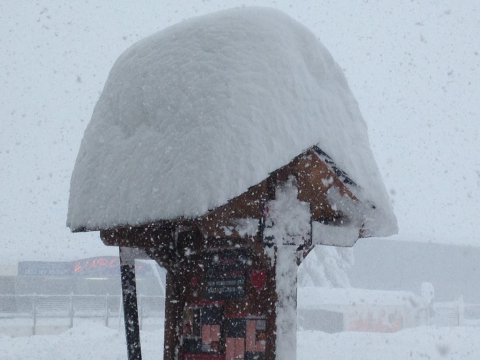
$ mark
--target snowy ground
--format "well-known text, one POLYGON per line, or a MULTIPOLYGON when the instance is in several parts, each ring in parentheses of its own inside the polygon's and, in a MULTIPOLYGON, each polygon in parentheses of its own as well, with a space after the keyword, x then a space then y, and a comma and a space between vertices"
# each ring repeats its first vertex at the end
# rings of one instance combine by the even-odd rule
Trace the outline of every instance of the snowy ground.
POLYGON ((480 355, 480 345, 477 340, 480 334, 480 330, 472 328, 431 328, 423 327, 405 330, 393 334, 377 333, 364 333, 346 332, 335 334, 307 331, 298 333, 299 344, 298 349, 298 359, 358 360, 378 360, 433 359, 449 359, 454 360, 467 359, 478 359, 480 355))
MULTIPOLYGON (((433 359, 477 360, 480 355, 480 345, 477 340, 480 335, 480 328, 432 328, 422 327, 391 334, 346 332, 335 334, 328 334, 316 331, 298 331, 298 360, 313 360, 322 359, 335 360, 378 360, 433 359)), ((0 335, 1 360, 34 359, 38 360, 65 359, 85 360, 96 359, 126 359, 126 349, 122 332, 115 328, 106 328, 99 322, 84 321, 78 323, 75 327, 58 335, 44 335, 17 337, 0 335)), ((144 359, 162 359, 163 332, 149 328, 142 332, 142 346, 144 359)))

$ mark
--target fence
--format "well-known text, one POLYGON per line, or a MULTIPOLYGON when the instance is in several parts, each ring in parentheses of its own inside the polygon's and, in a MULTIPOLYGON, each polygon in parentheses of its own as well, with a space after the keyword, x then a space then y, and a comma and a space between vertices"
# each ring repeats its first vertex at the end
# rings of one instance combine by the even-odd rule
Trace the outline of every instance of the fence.
MULTIPOLYGON (((39 319, 64 319, 68 327, 73 327, 75 319, 86 318, 94 318, 101 319, 107 327, 114 317, 119 323, 124 314, 120 295, 39 295, 33 294, 31 295, 0 295, 0 319, 17 319, 22 318, 31 321, 31 334, 36 334, 39 319)), ((480 326, 480 304, 465 304, 462 299, 455 301, 434 303, 428 324, 437 326, 480 326)), ((153 296, 139 295, 138 300, 140 327, 144 324, 144 319, 155 318, 163 318, 165 298, 161 296, 153 296)), ((305 326, 301 308, 299 308, 299 326, 305 326)))
POLYGON ((463 301, 459 300, 460 301, 443 302, 435 303, 433 306, 433 310, 432 323, 437 326, 462 326, 464 317, 464 306, 463 301))
POLYGON ((469 304, 464 302, 462 296, 458 300, 447 302, 437 302, 433 304, 433 309, 432 324, 438 326, 473 326, 480 327, 480 304, 469 304))
MULTIPOLYGON (((36 334, 37 323, 40 318, 63 318, 68 319, 69 327, 73 327, 75 318, 102 318, 106 326, 109 326, 110 318, 118 318, 123 316, 123 309, 120 295, 78 295, 74 294, 68 295, 0 295, 0 304, 3 304, 2 308, 10 310, 0 312, 1 317, 6 318, 31 318, 32 322, 32 334, 36 334)), ((158 317, 163 318, 164 314, 164 304, 165 300, 163 296, 151 296, 139 295, 138 300, 140 325, 141 327, 145 318, 158 317)))

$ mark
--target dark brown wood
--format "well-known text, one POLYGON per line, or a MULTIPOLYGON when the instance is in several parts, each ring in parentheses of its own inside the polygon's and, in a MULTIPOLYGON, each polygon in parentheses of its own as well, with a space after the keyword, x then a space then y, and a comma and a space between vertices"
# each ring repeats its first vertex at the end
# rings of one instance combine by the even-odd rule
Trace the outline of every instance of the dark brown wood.
POLYGON ((164 339, 164 360, 174 360, 176 359, 175 355, 178 350, 179 342, 179 329, 178 327, 181 322, 182 313, 184 305, 184 297, 182 294, 182 287, 180 281, 178 281, 177 274, 168 270, 166 278, 166 289, 165 312, 164 339))
MULTIPOLYGON (((101 231, 101 239, 107 245, 157 249, 157 259, 168 259, 172 257, 170 251, 175 245, 175 231, 180 228, 196 228, 202 235, 205 241, 218 238, 226 238, 233 239, 242 237, 235 231, 235 225, 239 219, 258 219, 260 226, 262 221, 265 203, 270 199, 274 198, 277 183, 285 182, 291 175, 296 178, 299 191, 298 196, 299 200, 310 203, 313 220, 328 223, 338 223, 344 218, 343 214, 337 210, 332 209, 327 195, 330 188, 335 187, 340 193, 353 201, 358 201, 344 181, 336 175, 335 170, 324 161, 311 149, 293 159, 290 163, 270 174, 268 178, 256 185, 251 187, 247 191, 204 215, 193 219, 182 218, 160 221, 143 225, 119 227, 101 231), (232 229, 227 234, 226 229, 232 229)), ((167 266, 163 261, 158 261, 167 266)))
MULTIPOLYGON (((267 283, 266 285, 267 289, 264 300, 268 309, 267 324, 267 334, 276 334, 276 309, 277 297, 275 275, 275 267, 271 266, 268 270, 267 283)), ((268 336, 266 340, 266 351, 265 355, 267 360, 275 360, 276 336, 268 336)))
POLYGON ((135 264, 134 259, 126 259, 125 249, 119 248, 120 262, 121 278, 122 290, 122 294, 124 314, 124 320, 127 348, 128 360, 142 360, 139 323, 137 298, 135 269, 135 264))
MULTIPOLYGON (((260 319, 266 323, 266 329, 261 332, 266 335, 262 341, 266 342, 264 351, 266 360, 274 360, 274 349, 275 343, 272 335, 275 331, 275 306, 276 302, 275 283, 275 272, 271 259, 263 253, 263 249, 257 240, 243 247, 227 246, 225 242, 222 248, 204 249, 187 257, 176 266, 175 279, 172 281, 173 276, 169 276, 168 287, 176 288, 177 293, 182 294, 181 298, 175 297, 174 292, 168 291, 167 298, 168 307, 166 318, 166 323, 177 325, 166 329, 166 344, 169 348, 169 352, 165 354, 165 359, 171 359, 171 347, 175 346, 181 360, 193 355, 190 348, 181 347, 178 341, 181 336, 190 334, 189 330, 182 334, 175 333, 172 329, 185 329, 184 321, 186 315, 179 313, 180 309, 187 311, 197 309, 201 312, 213 307, 222 313, 223 320, 218 320, 217 324, 222 332, 217 349, 218 353, 212 353, 211 355, 225 356, 229 336, 227 330, 231 321, 249 321, 248 319, 260 319), (230 260, 238 259, 239 253, 246 254, 248 261, 243 269, 232 270, 240 276, 242 291, 240 296, 235 294, 231 297, 226 293, 217 297, 215 292, 210 299, 208 290, 212 284, 232 281, 231 274, 232 268, 228 265, 230 260), (219 276, 217 281, 211 278, 212 274, 212 259, 218 256, 221 264, 223 255, 227 267, 220 267, 214 276, 219 276), (169 298, 174 299, 174 304, 169 304, 169 298)), ((197 336, 195 341, 200 342, 198 335, 191 334, 197 336)), ((221 289, 223 285, 218 285, 217 289, 221 289)))
MULTIPOLYGON (((344 215, 330 205, 329 192, 332 188, 353 202, 358 201, 351 190, 355 185, 331 160, 326 154, 314 147, 296 157, 288 164, 271 173, 267 178, 226 203, 196 218, 179 218, 132 226, 122 226, 101 230, 101 239, 106 245, 141 248, 151 258, 167 270, 165 314, 164 360, 211 359, 233 358, 231 346, 243 346, 245 352, 261 352, 256 355, 265 360, 275 360, 276 338, 276 310, 277 300, 275 259, 270 258, 277 250, 274 239, 265 239, 263 233, 269 211, 268 202, 275 199, 277 187, 294 176, 298 192, 298 200, 310 204, 311 220, 335 224, 347 220, 344 215), (244 219, 258 222, 257 233, 241 234, 236 225, 244 219), (236 262, 244 258, 249 260, 241 264, 236 262)), ((292 246, 292 258, 299 265, 313 247, 310 233, 303 243, 292 246)), ((131 274, 131 268, 125 268, 126 273, 131 274)))

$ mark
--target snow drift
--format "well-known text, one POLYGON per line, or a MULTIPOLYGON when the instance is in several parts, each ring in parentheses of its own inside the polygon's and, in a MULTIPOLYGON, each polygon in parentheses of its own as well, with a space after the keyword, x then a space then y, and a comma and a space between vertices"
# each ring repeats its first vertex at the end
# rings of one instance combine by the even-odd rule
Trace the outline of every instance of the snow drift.
POLYGON ((366 219, 371 235, 388 235, 396 231, 396 220, 369 145, 366 125, 339 66, 312 33, 298 22, 275 10, 254 7, 228 10, 188 20, 159 32, 133 45, 122 54, 113 67, 84 136, 72 177, 67 225, 74 231, 106 229, 121 225, 138 225, 162 219, 199 216, 241 194, 311 146, 318 145, 357 183, 356 196, 374 203, 377 210, 366 219))

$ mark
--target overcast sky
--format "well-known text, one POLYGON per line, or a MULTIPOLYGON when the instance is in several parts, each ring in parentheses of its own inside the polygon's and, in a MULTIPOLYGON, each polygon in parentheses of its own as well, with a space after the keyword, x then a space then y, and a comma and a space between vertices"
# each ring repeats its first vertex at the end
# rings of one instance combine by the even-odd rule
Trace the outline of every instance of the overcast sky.
POLYGON ((83 133, 113 62, 132 43, 154 32, 187 18, 225 8, 243 5, 260 5, 278 8, 310 28, 326 46, 344 70, 369 127, 370 141, 380 169, 393 200, 400 227, 398 239, 479 245, 478 221, 480 212, 480 53, 480 9, 478 1, 289 1, 116 1, 44 1, 30 2, 4 1, 0 3, 0 140, 0 263, 14 263, 19 260, 58 260, 116 253, 116 249, 104 247, 96 234, 70 234, 65 225, 70 177, 83 133))

